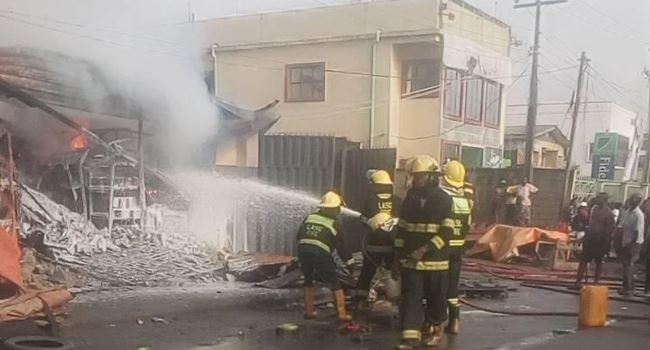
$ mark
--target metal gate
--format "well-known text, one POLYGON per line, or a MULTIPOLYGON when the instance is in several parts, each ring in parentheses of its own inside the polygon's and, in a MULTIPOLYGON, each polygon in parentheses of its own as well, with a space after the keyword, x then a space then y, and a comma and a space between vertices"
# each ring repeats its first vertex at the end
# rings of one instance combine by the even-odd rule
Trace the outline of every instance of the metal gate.
POLYGON ((326 136, 278 135, 265 135, 260 139, 259 160, 259 178, 266 182, 271 184, 309 192, 318 195, 328 190, 340 188, 340 179, 337 175, 341 168, 341 153, 347 144, 346 139, 326 136))
POLYGON ((343 195, 348 205, 354 209, 359 208, 362 204, 367 188, 366 172, 371 169, 382 169, 388 171, 394 179, 395 166, 397 154, 395 149, 361 149, 358 143, 349 142, 344 138, 321 136, 283 135, 267 135, 262 137, 260 143, 259 178, 270 184, 286 187, 309 192, 319 196, 329 190, 334 190, 343 195))
POLYGON ((647 199, 649 192, 648 184, 644 184, 629 182, 624 183, 615 181, 601 181, 589 178, 578 178, 574 183, 572 197, 576 197, 581 201, 588 201, 593 198, 599 193, 603 192, 609 194, 611 201, 622 203, 634 193, 641 193, 647 199))
MULTIPOLYGON (((396 149, 361 149, 358 143, 349 142, 344 138, 328 136, 280 135, 264 135, 260 140, 259 178, 263 181, 275 185, 308 192, 318 197, 327 191, 332 190, 342 194, 349 207, 355 210, 360 210, 363 204, 363 199, 368 189, 366 171, 372 169, 383 169, 394 175, 396 160, 396 149)), ((279 217, 271 217, 249 212, 247 223, 247 232, 255 236, 248 236, 248 247, 254 246, 256 250, 277 253, 294 253, 297 226, 302 218, 308 212, 300 213, 293 212, 279 217), (288 214, 294 215, 289 219, 288 214)), ((345 226, 344 243, 350 251, 358 251, 361 244, 361 236, 365 231, 357 217, 344 216, 345 226)), ((299 210, 311 210, 311 208, 302 208, 299 210)))

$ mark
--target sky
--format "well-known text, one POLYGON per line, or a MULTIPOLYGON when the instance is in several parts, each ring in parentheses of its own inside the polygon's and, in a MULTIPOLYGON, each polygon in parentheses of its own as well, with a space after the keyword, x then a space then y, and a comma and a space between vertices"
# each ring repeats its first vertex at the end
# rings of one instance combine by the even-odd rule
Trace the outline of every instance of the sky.
MULTIPOLYGON (((639 113, 646 114, 648 99, 647 83, 642 73, 645 66, 650 67, 649 51, 650 45, 650 0, 570 0, 565 4, 547 6, 543 9, 540 69, 540 101, 569 101, 576 84, 580 52, 585 51, 590 60, 586 95, 587 100, 611 100, 639 113)), ((19 11, 23 15, 30 15, 88 25, 97 28, 107 28, 127 31, 139 35, 164 35, 167 41, 176 43, 185 41, 188 34, 168 33, 163 29, 163 34, 152 31, 153 25, 179 23, 187 21, 189 12, 194 13, 198 20, 219 17, 341 4, 352 0, 112 0, 0 0, 0 31, 8 20, 2 16, 16 16, 3 11, 19 11), (53 6, 64 11, 53 11, 53 6)), ((529 50, 533 40, 534 14, 532 9, 513 9, 514 0, 465 0, 511 25, 513 35, 522 45, 512 48, 513 75, 523 74, 509 90, 509 104, 526 103, 528 94, 530 63, 529 50)), ((31 26, 29 31, 37 35, 48 30, 31 26)), ((145 42, 136 42, 150 50, 156 46, 151 41, 145 42)), ((174 45, 163 44, 165 52, 175 50, 174 45)), ((20 18, 41 23, 37 18, 22 17, 20 18)), ((95 31, 92 36, 107 34, 95 31)), ((21 35, 14 35, 13 39, 20 40, 21 35)), ((9 36, 4 35, 5 42, 9 36)))

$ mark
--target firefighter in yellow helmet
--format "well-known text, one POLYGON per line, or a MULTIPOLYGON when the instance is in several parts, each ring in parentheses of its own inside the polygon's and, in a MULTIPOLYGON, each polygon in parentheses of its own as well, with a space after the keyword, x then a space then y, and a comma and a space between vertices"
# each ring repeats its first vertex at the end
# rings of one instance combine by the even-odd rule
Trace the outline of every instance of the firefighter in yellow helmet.
POLYGON ((363 240, 363 251, 364 255, 363 266, 356 286, 355 295, 357 306, 363 305, 367 300, 372 280, 378 268, 383 267, 390 269, 393 263, 393 245, 394 239, 391 229, 386 230, 385 224, 391 222, 400 200, 393 193, 393 183, 388 172, 384 170, 376 170, 369 175, 370 185, 361 214, 363 218, 368 218, 368 227, 363 240))
POLYGON ((451 217, 452 198, 439 187, 439 167, 437 161, 429 156, 419 156, 407 162, 407 170, 412 178, 412 186, 402 204, 394 245, 397 264, 394 264, 394 275, 400 270, 402 286, 401 325, 401 341, 397 349, 411 349, 422 346, 432 347, 440 343, 444 334, 443 325, 447 318, 447 306, 446 299, 449 263, 449 241, 453 233, 454 223, 451 217), (424 320, 431 326, 425 330, 425 340, 421 331, 424 325, 424 320), (422 306, 422 300, 426 300, 426 310, 422 306))
POLYGON ((329 285, 333 293, 339 320, 343 322, 352 320, 345 309, 345 295, 337 276, 336 267, 332 255, 334 249, 346 262, 350 257, 343 248, 338 219, 344 202, 339 195, 333 192, 328 192, 322 198, 317 211, 307 216, 303 222, 297 234, 298 246, 298 256, 304 277, 304 291, 305 311, 304 315, 306 319, 312 319, 316 317, 314 302, 315 291, 314 282, 316 277, 329 285))
POLYGON ((453 235, 450 241, 449 278, 447 297, 449 312, 449 321, 445 331, 450 334, 458 334, 460 325, 459 321, 460 311, 460 305, 458 288, 462 264, 462 258, 464 251, 465 239, 468 232, 471 221, 471 212, 473 204, 474 191, 472 185, 465 182, 466 169, 459 161, 454 160, 447 163, 443 168, 443 175, 441 187, 452 199, 452 212, 451 217, 454 222, 454 228, 453 235))

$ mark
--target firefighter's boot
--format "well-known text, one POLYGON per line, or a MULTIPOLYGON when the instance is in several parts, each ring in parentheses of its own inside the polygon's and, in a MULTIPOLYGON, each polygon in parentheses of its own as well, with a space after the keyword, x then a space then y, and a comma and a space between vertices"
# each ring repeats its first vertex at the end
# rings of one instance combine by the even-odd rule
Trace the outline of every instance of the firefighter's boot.
POLYGON ((304 290, 304 303, 305 307, 304 316, 305 319, 315 319, 317 315, 316 315, 314 303, 315 293, 315 288, 313 287, 305 287, 304 290))
POLYGON ((445 327, 445 331, 447 334, 456 335, 459 333, 460 326, 460 322, 459 318, 460 314, 460 308, 456 306, 450 306, 449 309, 449 319, 446 329, 445 327))
POLYGON ((344 292, 341 288, 337 290, 333 291, 334 298, 338 316, 339 321, 344 322, 348 322, 352 320, 352 317, 347 313, 345 305, 345 297, 344 292))
POLYGON ((431 327, 431 334, 427 341, 424 344, 425 347, 437 347, 441 342, 443 338, 444 334, 444 330, 442 325, 435 325, 431 327))

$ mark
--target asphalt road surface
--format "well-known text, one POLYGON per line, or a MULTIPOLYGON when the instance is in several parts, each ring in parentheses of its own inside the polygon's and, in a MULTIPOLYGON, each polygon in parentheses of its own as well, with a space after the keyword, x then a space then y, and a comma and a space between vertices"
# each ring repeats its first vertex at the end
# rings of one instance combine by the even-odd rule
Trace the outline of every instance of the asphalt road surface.
MULTIPOLYGON (((96 292, 78 296, 69 308, 67 318, 61 323, 61 335, 75 343, 76 349, 91 350, 134 350, 139 349, 168 350, 275 349, 392 349, 398 340, 397 324, 389 314, 372 318, 371 329, 368 333, 342 335, 337 332, 333 309, 321 310, 320 319, 313 321, 303 321, 300 303, 302 295, 300 290, 273 291, 238 285, 212 285, 197 287, 96 292), (300 326, 297 332, 277 333, 276 327, 285 323, 291 323, 300 326)), ((495 315, 463 307, 461 335, 447 338, 438 349, 568 349, 650 349, 650 323, 642 321, 612 321, 605 329, 576 330, 577 319, 570 317, 522 317, 495 315)), ((475 303, 500 309, 540 311, 576 311, 579 297, 520 287, 505 300, 480 300, 475 303)), ((0 337, 43 333, 30 321, 0 325, 0 337)), ((649 314, 650 306, 632 304, 611 303, 610 312, 636 314, 649 314)))

